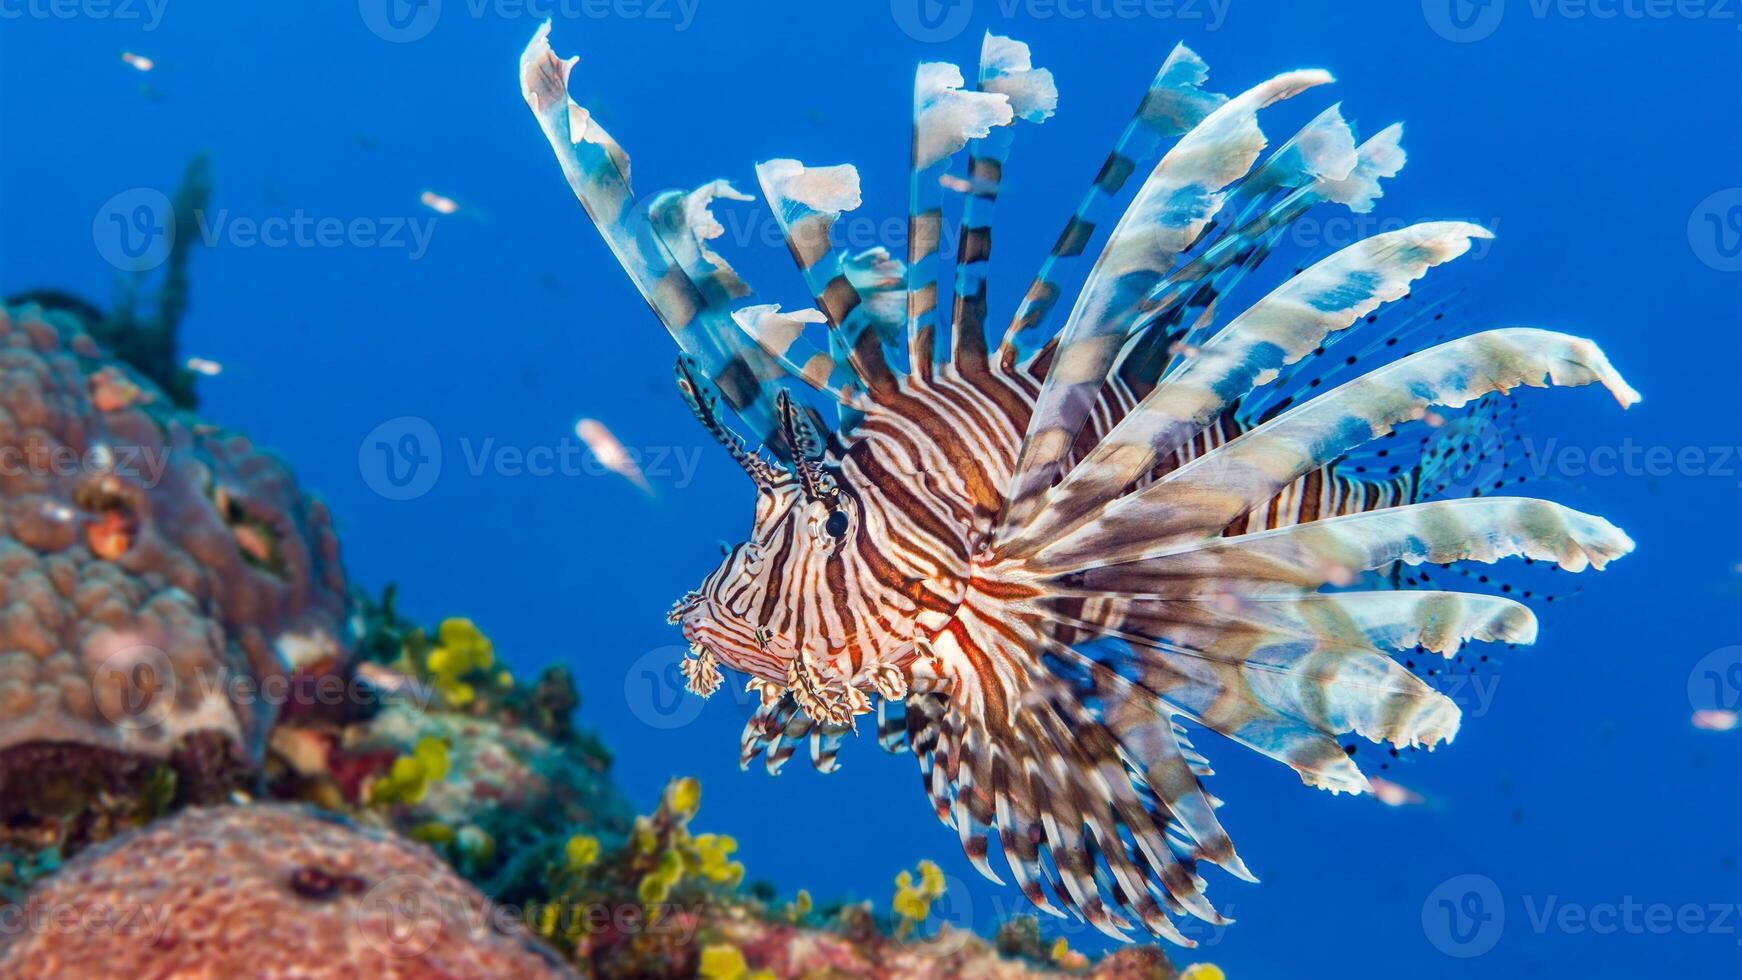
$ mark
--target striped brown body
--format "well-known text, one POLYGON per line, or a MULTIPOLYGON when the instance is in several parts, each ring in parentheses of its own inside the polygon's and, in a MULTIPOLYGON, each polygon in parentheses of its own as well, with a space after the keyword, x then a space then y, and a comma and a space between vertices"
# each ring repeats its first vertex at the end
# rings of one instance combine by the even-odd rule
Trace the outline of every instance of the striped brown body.
MULTIPOLYGON (((850 442, 830 446, 826 461, 841 495, 835 509, 808 500, 796 481, 775 481, 758 492, 751 532, 683 603, 677 615, 696 652, 767 683, 770 695, 791 682, 798 664, 823 677, 849 718, 871 706, 852 692, 900 695, 910 687, 949 695, 963 676, 976 678, 974 694, 1008 704, 1012 689, 978 690, 1014 676, 997 668, 1003 645, 1033 648, 1050 629, 1045 610, 1028 602, 1044 592, 1026 581, 1016 563, 1001 561, 991 542, 1021 440, 1049 362, 1041 357, 1029 369, 979 362, 966 372, 950 364, 900 379, 870 403, 850 442), (847 517, 843 535, 829 534, 828 519, 837 511, 847 517)), ((1224 533, 1237 534, 1402 503, 1412 483, 1408 475, 1382 484, 1341 476, 1332 464, 1307 474, 1264 507, 1238 518, 1224 533)), ((1239 436, 1242 427, 1230 413, 1157 466, 1140 485, 1239 436)), ((1088 447, 1122 418, 1139 398, 1117 381, 1105 390, 1084 433, 1088 447)), ((1094 615, 1118 619, 1104 604, 1094 615)))

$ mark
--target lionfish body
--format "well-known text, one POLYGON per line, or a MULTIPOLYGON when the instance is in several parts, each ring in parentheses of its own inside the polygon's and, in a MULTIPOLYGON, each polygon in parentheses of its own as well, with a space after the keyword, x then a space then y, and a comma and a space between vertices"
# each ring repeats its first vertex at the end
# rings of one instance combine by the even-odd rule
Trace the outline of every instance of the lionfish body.
POLYGON ((974 87, 952 65, 922 64, 916 81, 908 256, 838 253, 828 235, 839 215, 860 205, 856 170, 771 160, 757 174, 816 304, 795 313, 745 302, 751 290, 709 244, 723 233, 713 202, 749 199, 723 180, 638 201, 629 190, 627 154, 567 92, 571 67, 548 48, 546 25, 522 56, 522 88, 582 204, 681 349, 677 385, 692 409, 758 489, 752 534, 671 614, 692 644, 683 669, 694 692, 711 695, 729 667, 762 699, 745 732, 743 762, 764 755, 772 772, 802 744, 825 771, 861 716, 874 711, 884 747, 914 752, 935 810, 988 878, 993 837, 1017 885, 1043 911, 1076 914, 1121 939, 1133 928, 1188 944, 1171 915, 1224 921, 1204 896, 1201 861, 1250 880, 1203 785, 1211 769, 1188 739, 1188 722, 1288 764, 1310 785, 1357 793, 1371 788, 1337 737, 1430 748, 1456 734, 1459 709, 1390 654, 1422 648, 1450 656, 1467 640, 1530 643, 1537 627, 1529 608, 1502 596, 1391 588, 1394 567, 1523 556, 1577 571, 1629 552, 1633 542, 1603 519, 1524 497, 1425 500, 1446 481, 1434 457, 1371 478, 1342 471, 1361 444, 1523 386, 1604 384, 1625 407, 1638 399, 1591 342, 1534 328, 1487 331, 1409 354, 1306 400, 1294 374, 1487 231, 1461 222, 1425 222, 1358 242, 1305 269, 1233 317, 1220 299, 1266 257, 1287 225, 1316 206, 1368 210, 1404 161, 1395 126, 1360 144, 1334 106, 1266 157, 1258 111, 1330 80, 1322 71, 1290 71, 1232 99, 1205 90, 1205 65, 1182 45, 1171 54, 1005 330, 988 332, 986 285, 992 214, 1017 122, 1042 122, 1057 103, 1052 79, 1021 43, 988 34, 974 87), (1139 186, 1068 308, 1061 288, 1128 182, 1139 186), (954 194, 964 201, 948 316, 939 302, 944 204, 954 194), (749 448, 725 421, 727 409, 755 433, 749 448), (833 402, 833 426, 813 404, 833 402))

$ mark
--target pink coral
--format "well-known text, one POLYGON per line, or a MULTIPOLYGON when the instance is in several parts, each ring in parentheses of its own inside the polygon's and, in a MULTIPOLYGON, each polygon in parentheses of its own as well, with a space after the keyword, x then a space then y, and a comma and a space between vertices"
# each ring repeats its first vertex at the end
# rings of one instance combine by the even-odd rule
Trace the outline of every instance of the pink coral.
POLYGON ((0 975, 21 980, 111 976, 198 979, 249 976, 343 976, 397 978, 561 978, 574 974, 427 849, 387 833, 361 829, 311 809, 276 804, 239 807, 195 808, 87 851, 38 887, 0 923, 0 975))
POLYGON ((1122 950, 1080 971, 1045 967, 1029 961, 1002 957, 984 941, 968 932, 946 928, 936 936, 923 939, 893 939, 874 932, 830 931, 774 923, 741 911, 723 910, 703 925, 702 934, 741 949, 749 965, 783 979, 813 976, 847 976, 909 980, 958 980, 969 977, 985 980, 1036 980, 1076 976, 1096 980, 1172 980, 1177 975, 1165 956, 1154 946, 1122 950))
POLYGON ((173 406, 146 377, 105 355, 72 317, 56 312, 0 307, 0 798, 11 808, 28 801, 32 775, 20 761, 52 752, 102 771, 92 784, 110 783, 130 765, 170 761, 187 776, 191 767, 257 767, 288 678, 299 670, 343 662, 345 583, 330 519, 323 505, 300 492, 283 462, 173 406))

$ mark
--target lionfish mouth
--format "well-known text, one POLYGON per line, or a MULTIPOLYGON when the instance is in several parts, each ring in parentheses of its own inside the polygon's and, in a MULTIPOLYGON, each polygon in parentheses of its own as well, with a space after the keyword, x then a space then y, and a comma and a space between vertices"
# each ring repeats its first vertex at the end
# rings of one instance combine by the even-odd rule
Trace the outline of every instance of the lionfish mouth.
POLYGON ((742 638, 737 635, 740 631, 733 629, 731 622, 702 591, 691 591, 674 603, 667 617, 669 623, 680 628, 693 653, 699 655, 706 653, 731 663, 743 659, 729 655, 735 649, 746 645, 743 639, 754 645, 757 639, 752 631, 742 638))
POLYGON ((668 624, 676 626, 684 624, 690 613, 705 605, 705 598, 700 591, 692 590, 676 601, 668 612, 667 617, 668 624))
POLYGON ((721 664, 746 673, 763 682, 784 685, 797 651, 785 650, 780 640, 752 624, 741 615, 735 615, 700 591, 691 591, 676 602, 668 613, 668 622, 680 627, 692 656, 686 663, 686 675, 694 663, 721 664))

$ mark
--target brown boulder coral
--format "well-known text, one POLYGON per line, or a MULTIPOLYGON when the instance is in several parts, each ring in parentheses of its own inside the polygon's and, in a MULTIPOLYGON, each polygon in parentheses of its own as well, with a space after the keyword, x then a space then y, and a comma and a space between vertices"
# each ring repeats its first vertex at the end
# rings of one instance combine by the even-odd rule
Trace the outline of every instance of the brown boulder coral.
POLYGON ((256 769, 278 707, 293 699, 289 685, 344 662, 344 581, 331 520, 323 505, 302 493, 282 461, 172 405, 151 380, 104 354, 72 315, 33 306, 0 308, 0 827, 0 845, 64 848, 132 823, 143 788, 167 784, 182 801, 220 798, 235 774, 256 769))
POLYGON ((561 978, 575 975, 425 848, 388 833, 361 829, 312 808, 274 805, 191 809, 88 851, 38 886, 0 927, 0 976, 24 980, 116 976, 193 979, 256 976, 426 978, 561 978))

